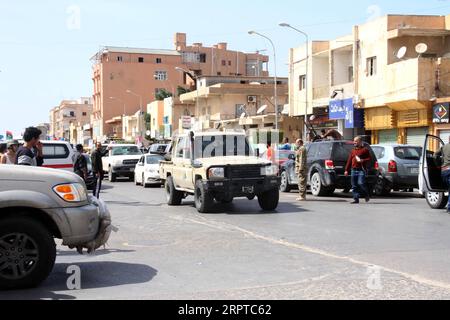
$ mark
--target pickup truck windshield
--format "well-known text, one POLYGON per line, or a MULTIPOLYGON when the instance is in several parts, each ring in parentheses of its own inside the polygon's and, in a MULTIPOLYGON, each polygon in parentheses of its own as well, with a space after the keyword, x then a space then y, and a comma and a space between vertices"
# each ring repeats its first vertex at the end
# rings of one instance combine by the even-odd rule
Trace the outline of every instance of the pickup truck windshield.
POLYGON ((194 143, 195 154, 195 158, 206 158, 226 156, 248 156, 253 155, 252 150, 245 136, 241 135, 217 135, 215 136, 208 136, 196 137, 194 143))
POLYGON ((136 146, 123 146, 119 147, 113 147, 112 151, 112 155, 114 156, 133 155, 140 155, 142 154, 138 147, 136 146))

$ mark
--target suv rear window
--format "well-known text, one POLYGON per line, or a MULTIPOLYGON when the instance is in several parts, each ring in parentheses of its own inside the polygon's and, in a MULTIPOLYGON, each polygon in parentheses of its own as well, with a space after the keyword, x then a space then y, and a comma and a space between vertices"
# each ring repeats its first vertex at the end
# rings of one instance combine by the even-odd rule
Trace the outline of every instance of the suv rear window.
POLYGON ((346 162, 348 159, 350 154, 354 147, 354 145, 352 144, 347 143, 343 142, 344 143, 335 143, 334 146, 333 157, 335 161, 342 161, 346 162))
POLYGON ((70 153, 69 149, 68 149, 67 145, 60 145, 44 144, 43 149, 43 155, 44 159, 64 159, 69 157, 70 153))
POLYGON ((422 148, 420 147, 395 147, 394 150, 395 156, 403 160, 420 160, 420 159, 422 152, 422 148))

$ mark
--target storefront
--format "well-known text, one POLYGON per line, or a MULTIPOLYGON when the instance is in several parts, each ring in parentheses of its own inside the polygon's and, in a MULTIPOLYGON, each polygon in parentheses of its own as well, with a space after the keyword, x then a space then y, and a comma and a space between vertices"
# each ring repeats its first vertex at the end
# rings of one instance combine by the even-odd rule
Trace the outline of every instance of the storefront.
POLYGON ((419 146, 423 146, 425 140, 425 136, 429 133, 429 127, 421 127, 419 128, 410 128, 406 129, 406 144, 410 145, 419 146))
POLYGON ((378 133, 378 143, 381 144, 390 145, 397 144, 399 139, 398 136, 398 129, 390 129, 386 130, 379 130, 378 133))
POLYGON ((441 138, 444 143, 450 143, 450 103, 445 102, 443 103, 439 103, 433 106, 433 121, 434 127, 433 134, 441 138))

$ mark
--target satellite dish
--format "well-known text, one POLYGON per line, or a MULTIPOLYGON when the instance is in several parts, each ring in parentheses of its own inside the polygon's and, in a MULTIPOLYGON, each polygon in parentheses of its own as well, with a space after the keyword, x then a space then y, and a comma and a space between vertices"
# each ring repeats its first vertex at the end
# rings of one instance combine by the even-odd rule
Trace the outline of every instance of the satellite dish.
POLYGON ((268 106, 266 105, 264 105, 260 107, 257 112, 258 115, 263 113, 267 108, 268 106))
POLYGON ((450 58, 450 52, 445 54, 444 53, 443 58, 450 58))
POLYGON ((313 114, 310 118, 310 121, 314 121, 316 118, 315 114, 314 116, 313 114))
POLYGON ((428 51, 428 46, 424 43, 419 43, 416 47, 415 49, 418 54, 422 54, 428 51))
POLYGON ((244 119, 246 117, 246 113, 245 112, 241 114, 240 119, 244 119))
POLYGON ((399 59, 403 59, 405 56, 407 52, 407 47, 404 46, 400 48, 397 53, 396 56, 399 59))

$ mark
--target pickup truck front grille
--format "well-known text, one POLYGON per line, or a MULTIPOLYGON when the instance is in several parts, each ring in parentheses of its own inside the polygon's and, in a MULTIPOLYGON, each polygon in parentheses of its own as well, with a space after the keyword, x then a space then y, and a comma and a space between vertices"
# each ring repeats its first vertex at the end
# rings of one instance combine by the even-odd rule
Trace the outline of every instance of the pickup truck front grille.
POLYGON ((135 165, 140 161, 137 159, 135 160, 125 160, 123 161, 123 165, 135 165))
POLYGON ((230 171, 229 171, 232 179, 239 178, 258 178, 262 176, 261 171, 261 167, 259 166, 231 166, 230 171))

